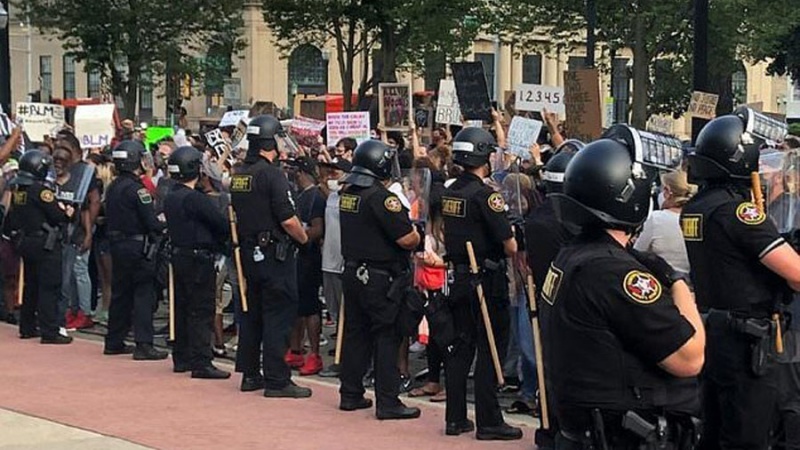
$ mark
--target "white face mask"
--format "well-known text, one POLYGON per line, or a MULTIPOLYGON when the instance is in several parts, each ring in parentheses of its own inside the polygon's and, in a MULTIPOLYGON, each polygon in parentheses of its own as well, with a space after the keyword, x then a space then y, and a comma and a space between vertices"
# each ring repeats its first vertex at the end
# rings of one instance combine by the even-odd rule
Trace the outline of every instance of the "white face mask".
POLYGON ((340 185, 338 180, 330 179, 326 181, 327 187, 331 192, 337 192, 341 189, 341 185, 340 185))
POLYGON ((665 196, 663 190, 661 190, 658 195, 657 200, 658 205, 659 209, 662 209, 665 201, 665 196))

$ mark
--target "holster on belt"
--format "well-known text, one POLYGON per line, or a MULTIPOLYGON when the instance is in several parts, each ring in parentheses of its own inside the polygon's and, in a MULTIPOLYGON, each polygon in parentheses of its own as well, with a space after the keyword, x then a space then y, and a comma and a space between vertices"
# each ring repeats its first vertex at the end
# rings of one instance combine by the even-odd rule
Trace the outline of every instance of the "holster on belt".
POLYGON ((46 237, 45 242, 43 249, 47 251, 53 251, 60 236, 60 228, 56 226, 51 226, 47 223, 43 223, 42 227, 46 233, 46 237))
POLYGON ((756 376, 764 376, 773 356, 772 351, 774 348, 772 337, 772 325, 771 321, 767 319, 745 318, 734 317, 729 315, 728 319, 728 323, 731 329, 749 337, 751 341, 751 355, 750 366, 752 374, 756 376))
POLYGON ((143 252, 144 257, 146 261, 152 261, 155 257, 158 252, 161 241, 161 238, 150 235, 146 235, 144 239, 143 252))

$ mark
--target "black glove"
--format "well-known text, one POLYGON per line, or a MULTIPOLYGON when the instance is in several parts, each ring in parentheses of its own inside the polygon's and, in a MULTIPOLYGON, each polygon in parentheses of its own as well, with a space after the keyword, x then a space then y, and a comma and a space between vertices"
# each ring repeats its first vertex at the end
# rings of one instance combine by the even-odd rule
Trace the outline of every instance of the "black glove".
POLYGON ((414 251, 417 252, 425 252, 425 224, 422 222, 413 222, 413 225, 417 232, 420 236, 420 240, 417 246, 414 251))
POLYGON ((661 257, 651 252, 643 252, 632 249, 629 249, 630 253, 655 276, 660 283, 670 289, 674 283, 684 277, 674 270, 674 268, 661 257))

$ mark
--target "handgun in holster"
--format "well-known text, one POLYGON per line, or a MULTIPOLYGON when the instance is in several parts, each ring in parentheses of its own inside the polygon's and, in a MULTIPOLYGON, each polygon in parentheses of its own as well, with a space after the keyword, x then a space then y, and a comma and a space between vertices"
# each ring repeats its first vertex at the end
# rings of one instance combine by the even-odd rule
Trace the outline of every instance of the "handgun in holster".
POLYGON ((57 226, 51 226, 47 223, 43 223, 42 227, 47 234, 43 248, 44 250, 49 251, 53 251, 57 242, 58 242, 60 235, 60 228, 57 226))
POLYGON ((668 424, 666 418, 662 416, 658 416, 656 425, 646 420, 637 413, 633 411, 627 411, 623 417, 622 422, 622 428, 632 433, 646 443, 646 449, 659 449, 664 448, 668 438, 668 424))
POLYGON ((731 319, 729 322, 733 329, 752 338, 751 349, 751 371, 754 376, 764 376, 769 361, 769 357, 772 346, 771 333, 771 325, 769 321, 752 318, 743 318, 739 319, 731 319))
POLYGON ((599 409, 596 408, 591 411, 592 428, 591 437, 594 448, 598 450, 609 450, 608 440, 606 435, 604 422, 602 414, 599 409))
POLYGON ((155 257, 158 252, 159 245, 160 243, 160 239, 150 235, 146 235, 144 240, 143 253, 144 257, 146 261, 152 261, 155 257))

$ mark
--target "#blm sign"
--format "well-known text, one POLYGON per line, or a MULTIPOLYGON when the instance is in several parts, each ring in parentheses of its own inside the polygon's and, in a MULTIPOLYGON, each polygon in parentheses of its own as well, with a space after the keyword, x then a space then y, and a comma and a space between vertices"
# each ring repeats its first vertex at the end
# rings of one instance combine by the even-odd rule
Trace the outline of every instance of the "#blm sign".
POLYGON ((459 63, 451 63, 451 67, 456 88, 457 95, 462 115, 467 120, 480 120, 486 122, 492 122, 491 109, 491 103, 488 92, 487 82, 483 66, 481 62, 463 62, 459 63))
POLYGON ((537 141, 543 125, 542 121, 515 116, 512 120, 509 129, 507 140, 508 146, 508 150, 515 155, 525 160, 530 159, 530 147, 537 141))
POLYGON ((602 120, 599 87, 599 73, 597 69, 581 69, 564 72, 565 88, 565 105, 567 134, 572 138, 587 142, 598 139, 602 132, 602 120))
POLYGON ((359 144, 370 139, 370 118, 368 110, 367 111, 353 112, 331 113, 326 114, 327 138, 327 142, 329 146, 335 145, 340 139, 349 137, 355 139, 359 144))
POLYGON ((397 83, 381 83, 379 86, 379 101, 380 123, 386 131, 407 131, 413 124, 411 117, 413 112, 412 109, 412 102, 411 89, 409 84, 397 83))
POLYGON ((456 90, 455 82, 452 80, 440 80, 436 113, 436 123, 451 125, 461 125, 461 111, 459 105, 459 101, 456 90))
POLYGON ((64 107, 59 105, 40 103, 35 103, 19 102, 16 106, 16 116, 19 123, 23 125, 25 131, 30 139, 35 142, 40 142, 44 141, 44 137, 53 135, 64 125, 64 107))
POLYGON ((519 84, 516 88, 516 96, 515 109, 523 111, 534 111, 538 112, 545 108, 551 112, 555 112, 562 116, 565 115, 564 92, 564 88, 533 84, 519 84))
POLYGON ((716 107, 718 102, 719 96, 715 94, 707 93, 699 91, 692 92, 688 113, 694 117, 710 120, 716 118, 716 107))
POLYGON ((103 147, 110 144, 115 135, 115 124, 114 120, 115 108, 115 104, 102 104, 100 105, 80 105, 76 107, 75 114, 75 126, 76 136, 81 144, 81 148, 103 147))

